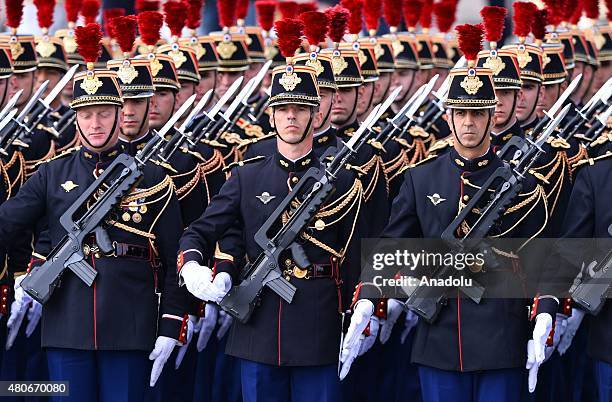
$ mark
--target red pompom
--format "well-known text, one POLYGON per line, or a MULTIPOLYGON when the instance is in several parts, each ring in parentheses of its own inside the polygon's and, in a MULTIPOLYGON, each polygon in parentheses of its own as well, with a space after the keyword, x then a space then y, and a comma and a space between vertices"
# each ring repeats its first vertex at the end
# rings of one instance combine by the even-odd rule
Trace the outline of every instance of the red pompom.
POLYGON ((306 12, 317 11, 318 11, 318 7, 316 2, 306 2, 304 3, 298 3, 298 15, 300 15, 306 12))
POLYGON ((180 37, 183 28, 184 28, 187 17, 187 13, 188 11, 184 4, 180 1, 170 0, 163 4, 164 13, 165 21, 169 28, 171 32, 172 36, 180 37))
POLYGON ((163 16, 161 12, 157 11, 144 11, 138 14, 138 29, 140 33, 140 38, 143 43, 150 46, 155 46, 160 38, 160 30, 163 25, 163 16))
POLYGON ((576 25, 580 19, 582 15, 583 11, 583 2, 582 0, 578 0, 578 2, 575 8, 568 18, 568 20, 571 24, 576 25))
POLYGON ((65 0, 64 3, 64 8, 66 13, 66 17, 68 22, 76 22, 78 18, 78 16, 82 6, 82 0, 65 0))
POLYGON ((485 31, 485 37, 488 42, 499 42, 503 36, 505 17, 507 13, 506 8, 494 6, 486 6, 481 9, 480 13, 483 19, 483 23, 485 31))
POLYGON ((302 34, 303 26, 302 21, 296 18, 287 18, 275 22, 274 25, 277 35, 278 41, 278 46, 281 53, 284 57, 293 57, 297 49, 301 46, 302 40, 302 34))
POLYGON ((597 20, 599 17, 599 9, 598 0, 582 0, 583 2, 583 7, 587 18, 597 20))
POLYGON ((117 42, 124 53, 128 53, 132 51, 136 35, 137 18, 133 14, 128 16, 122 16, 114 17, 110 22, 110 26, 117 42))
POLYGON ((37 9, 37 16, 39 27, 48 29, 53 23, 53 17, 55 5, 55 0, 34 0, 34 4, 37 9))
POLYGON ((366 29, 371 30, 377 31, 379 26, 379 21, 382 14, 382 0, 365 0, 364 8, 366 29))
POLYGON ((537 11, 537 7, 534 3, 526 2, 513 2, 514 14, 513 18, 514 26, 514 34, 520 37, 525 37, 529 34, 534 16, 535 12, 537 11))
POLYGON ((89 24, 75 28, 75 38, 77 45, 77 51, 83 58, 85 62, 96 63, 101 52, 101 46, 102 34, 100 25, 96 23, 89 23, 89 24))
POLYGON ((562 17, 562 21, 568 22, 571 18, 571 17, 574 12, 579 6, 579 0, 564 0, 563 5, 564 6, 560 7, 560 12, 562 17))
POLYGON ((269 31, 272 29, 274 21, 274 16, 277 2, 273 1, 257 1, 255 4, 256 10, 256 14, 259 26, 265 31, 269 31))
POLYGON ((114 18, 125 15, 125 8, 111 8, 103 10, 104 28, 105 32, 109 37, 114 38, 117 36, 114 31, 114 28, 111 22, 114 18))
POLYGON ((235 21, 236 3, 238 2, 235 0, 217 0, 217 9, 219 18, 219 22, 220 26, 225 27, 230 27, 234 25, 235 21))
POLYGON ((548 24, 547 19, 547 12, 546 8, 541 10, 537 10, 534 16, 532 24, 531 30, 536 40, 543 40, 545 36, 546 32, 546 25, 548 24))
POLYGON ((99 0, 84 0, 82 4, 81 13, 85 20, 85 24, 95 23, 100 9, 101 4, 99 0))
POLYGON ((5 4, 6 8, 6 14, 7 20, 6 25, 12 28, 17 29, 21 23, 23 15, 23 0, 6 0, 5 4))
POLYGON ((326 10, 325 12, 328 18, 329 23, 328 32, 328 36, 332 41, 337 43, 341 42, 343 37, 347 30, 350 16, 350 12, 345 8, 340 5, 337 5, 333 7, 326 10))
POLYGON ((403 0, 383 0, 383 8, 384 16, 385 20, 390 27, 398 27, 401 21, 402 14, 401 12, 402 8, 403 0))
POLYGON ((456 4, 455 0, 445 0, 438 3, 433 4, 433 12, 436 18, 436 21, 439 31, 444 33, 449 32, 455 22, 456 4))
POLYGON ((420 0, 404 0, 402 10, 403 10, 404 20, 408 28, 415 28, 420 19, 423 6, 423 2, 420 0))
POLYGON ((196 30, 200 25, 202 13, 202 8, 204 3, 203 0, 184 0, 184 4, 185 4, 188 11, 187 16, 186 25, 189 29, 196 30))
POLYGON ((325 40, 328 28, 328 20, 327 16, 324 12, 314 11, 301 13, 299 17, 303 24, 303 31, 310 45, 318 46, 322 42, 325 40))
POLYGON ((249 0, 237 0, 236 7, 236 18, 242 20, 246 19, 246 17, 248 13, 249 4, 249 0))
POLYGON ((465 56, 467 60, 476 60, 478 54, 482 49, 482 42, 484 34, 484 29, 482 24, 463 24, 455 27, 457 34, 458 45, 461 51, 465 56))
POLYGON ((286 1, 278 3, 278 6, 281 16, 282 19, 291 18, 296 18, 298 13, 298 3, 297 3, 293 1, 286 1))
POLYGON ((429 29, 431 26, 432 18, 433 0, 423 0, 423 4, 419 21, 422 27, 422 28, 429 29))
POLYGON ((563 13, 562 9, 565 5, 565 0, 543 0, 546 7, 548 18, 548 23, 557 26, 562 22, 563 18, 563 13))
POLYGON ((159 0, 136 0, 135 4, 135 8, 138 14, 139 13, 147 11, 159 11, 159 0))
POLYGON ((357 35, 361 32, 362 28, 363 12, 363 0, 342 0, 340 4, 349 10, 350 14, 349 23, 348 29, 349 33, 357 35))

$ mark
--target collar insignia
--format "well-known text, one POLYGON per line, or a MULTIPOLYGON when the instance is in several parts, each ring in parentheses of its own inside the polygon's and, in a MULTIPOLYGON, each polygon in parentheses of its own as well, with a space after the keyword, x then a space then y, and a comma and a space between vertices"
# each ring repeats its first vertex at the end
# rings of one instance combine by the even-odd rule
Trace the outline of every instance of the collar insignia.
POLYGON ((78 187, 78 184, 75 184, 73 181, 69 180, 62 184, 61 185, 61 186, 65 191, 67 193, 78 187))
POLYGON ((261 195, 255 196, 265 205, 271 201, 273 199, 277 197, 272 195, 271 195, 267 192, 263 192, 261 195))
POLYGON ((428 195, 427 198, 431 201, 434 206, 436 206, 442 202, 446 201, 447 200, 443 198, 437 193, 432 194, 434 195, 428 195))

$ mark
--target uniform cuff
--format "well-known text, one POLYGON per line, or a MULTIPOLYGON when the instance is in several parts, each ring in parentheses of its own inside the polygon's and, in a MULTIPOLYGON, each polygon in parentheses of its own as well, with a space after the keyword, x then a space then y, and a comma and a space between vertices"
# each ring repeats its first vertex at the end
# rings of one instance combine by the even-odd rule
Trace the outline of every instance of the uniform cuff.
POLYGON ((178 341, 183 344, 186 342, 187 336, 187 324, 189 316, 186 313, 183 317, 179 316, 170 314, 163 314, 159 327, 158 336, 164 336, 172 338, 178 341))
POLYGON ((224 259, 215 259, 212 271, 213 271, 213 277, 218 274, 222 272, 229 274, 232 280, 232 283, 236 282, 237 277, 236 272, 237 272, 236 267, 233 261, 228 260, 224 259))

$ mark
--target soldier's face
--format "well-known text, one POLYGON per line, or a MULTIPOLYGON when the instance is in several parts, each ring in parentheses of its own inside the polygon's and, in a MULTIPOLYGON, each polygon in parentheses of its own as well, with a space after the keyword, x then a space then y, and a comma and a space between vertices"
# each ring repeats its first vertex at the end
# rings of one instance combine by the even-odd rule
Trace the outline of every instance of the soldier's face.
POLYGON ((196 85, 192 82, 182 81, 181 83, 181 87, 178 92, 176 96, 176 109, 180 108, 187 100, 191 96, 195 93, 196 89, 196 85))
POLYGON ((518 96, 516 111, 517 119, 518 117, 519 122, 525 122, 530 119, 531 119, 535 112, 535 108, 538 100, 539 93, 539 89, 540 85, 536 83, 528 81, 524 81, 518 96))
POLYGON ((504 128, 509 122, 514 113, 514 109, 516 101, 517 90, 505 89, 497 89, 495 90, 497 101, 494 114, 494 128, 504 128))
MULTIPOLYGON (((243 72, 224 72, 218 72, 218 79, 217 88, 215 92, 215 97, 218 101, 225 93, 232 84, 241 76, 242 76, 243 72)), ((236 91, 230 100, 234 98, 234 96, 240 91, 236 91)))
POLYGON ((375 105, 382 102, 384 97, 387 93, 391 85, 392 77, 392 73, 381 73, 378 80, 374 83, 374 98, 373 102, 375 105))
POLYGON ((467 149, 484 149, 488 148, 489 144, 490 121, 491 117, 488 109, 451 109, 451 122, 450 127, 458 141, 457 146, 467 149))
MULTIPOLYGON (((256 76, 258 72, 262 69, 263 63, 251 63, 248 68, 244 74, 244 81, 247 82, 252 78, 256 76)), ((256 88, 256 89, 253 93, 255 94, 259 89, 260 88, 256 88)))
POLYGON ((119 133, 119 128, 122 124, 122 113, 116 113, 116 106, 108 105, 95 105, 91 106, 85 106, 77 109, 76 114, 77 122, 82 141, 91 151, 100 152, 110 149, 116 144, 119 133), (119 121, 115 124, 116 115, 119 121))
POLYGON ((578 74, 582 74, 582 78, 578 87, 575 92, 581 101, 585 102, 589 99, 583 99, 588 93, 590 87, 591 81, 593 74, 593 68, 587 63, 576 61, 573 76, 575 78, 578 74))
POLYGON ((39 68, 36 72, 35 77, 36 75, 35 90, 37 90, 47 79, 49 82, 43 94, 43 96, 47 96, 53 88, 55 88, 63 76, 62 72, 60 70, 49 68, 39 68))
POLYGON ((121 133, 129 139, 134 139, 148 131, 149 127, 147 113, 147 105, 151 99, 148 98, 129 98, 124 100, 124 105, 122 109, 123 122, 121 125, 121 133))
POLYGON ((151 99, 149 118, 149 125, 151 129, 159 129, 169 120, 174 110, 175 99, 175 95, 173 91, 169 89, 163 89, 159 90, 156 90, 154 95, 151 99))
POLYGON ((357 108, 357 115, 361 116, 367 112, 373 103, 373 96, 375 84, 374 82, 369 82, 363 84, 359 89, 357 108))
POLYGON ((393 87, 396 88, 402 85, 402 89, 399 93, 396 99, 400 101, 395 103, 402 103, 406 100, 408 96, 411 91, 411 85, 416 78, 416 71, 411 69, 396 69, 393 74, 393 87))
POLYGON ((284 142, 291 144, 296 144, 300 142, 306 130, 312 133, 313 129, 321 124, 322 116, 318 110, 312 114, 313 121, 309 124, 311 117, 312 107, 303 105, 292 104, 282 105, 273 107, 273 112, 271 124, 276 128, 277 134, 281 137, 284 142))
POLYGON ((332 108, 332 123, 340 126, 351 123, 356 115, 358 92, 358 87, 349 87, 347 88, 338 88, 332 108))
MULTIPOLYGON (((199 83, 196 89, 197 98, 195 99, 197 103, 205 93, 212 89, 215 89, 216 78, 217 74, 216 71, 207 71, 201 73, 201 78, 199 83)), ((210 105, 210 99, 209 102, 210 105)))
POLYGON ((612 75, 612 61, 603 61, 597 70, 594 77, 591 92, 594 95, 606 82, 612 75))
POLYGON ((5 94, 7 95, 2 98, 0 98, 0 99, 3 103, 0 106, 0 107, 4 107, 9 98, 9 82, 10 78, 6 78, 4 79, 0 79, 0 96, 1 96, 5 94))
POLYGON ((25 73, 16 73, 11 76, 10 81, 9 93, 9 97, 13 96, 16 92, 22 89, 23 91, 16 105, 18 107, 25 105, 33 93, 34 83, 34 72, 29 72, 25 73))
POLYGON ((334 99, 334 90, 327 88, 320 88, 320 99, 321 97, 320 105, 320 109, 322 116, 322 121, 320 127, 319 125, 315 126, 315 129, 318 129, 330 123, 331 119, 331 108, 333 107, 334 99))
POLYGON ((553 84, 551 85, 542 85, 540 88, 540 95, 537 103, 536 112, 538 117, 540 118, 544 116, 544 111, 548 111, 553 105, 556 101, 563 90, 561 85, 566 86, 566 84, 553 84))

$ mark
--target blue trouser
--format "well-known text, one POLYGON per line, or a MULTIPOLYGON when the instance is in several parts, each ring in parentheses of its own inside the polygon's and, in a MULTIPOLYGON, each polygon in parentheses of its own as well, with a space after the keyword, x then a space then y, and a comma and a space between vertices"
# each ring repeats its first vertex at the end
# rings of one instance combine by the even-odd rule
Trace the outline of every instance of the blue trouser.
POLYGON ((70 396, 50 398, 53 402, 142 402, 144 395, 144 390, 148 387, 151 363, 148 359, 148 353, 143 351, 93 351, 69 349, 49 348, 47 354, 50 381, 68 381, 70 396))
POLYGON ((599 402, 612 402, 612 364, 599 360, 594 360, 594 371, 595 377, 598 393, 599 398, 599 402))
POLYGON ((247 360, 241 360, 241 374, 243 402, 337 402, 341 399, 340 385, 336 365, 289 367, 268 365, 247 360))
POLYGON ((237 359, 224 353, 225 347, 227 340, 227 335, 219 341, 214 333, 204 350, 198 354, 198 358, 196 372, 196 378, 193 397, 193 402, 241 402, 242 400, 240 381, 240 361, 237 359))
POLYGON ((426 366, 419 366, 419 376, 421 384, 423 402, 520 402, 522 388, 526 386, 526 370, 521 368, 492 370, 476 372, 459 372, 442 370, 426 366))
POLYGON ((196 373, 197 353, 195 338, 189 345, 186 353, 178 369, 175 368, 176 358, 180 348, 176 346, 168 359, 154 388, 146 387, 144 402, 191 402, 193 398, 195 377, 196 373))

